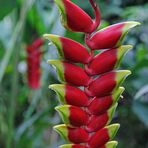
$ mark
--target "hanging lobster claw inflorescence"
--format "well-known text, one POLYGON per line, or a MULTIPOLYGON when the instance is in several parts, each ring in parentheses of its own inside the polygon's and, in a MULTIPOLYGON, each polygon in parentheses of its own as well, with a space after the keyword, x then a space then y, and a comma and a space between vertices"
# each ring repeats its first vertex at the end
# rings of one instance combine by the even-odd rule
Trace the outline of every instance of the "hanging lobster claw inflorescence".
POLYGON ((42 46, 44 42, 42 38, 36 38, 38 39, 34 40, 32 44, 28 45, 26 49, 27 51, 27 73, 28 85, 33 89, 38 89, 40 86, 40 78, 41 74, 40 69, 41 53, 42 55, 41 49, 40 47, 42 46))
POLYGON ((124 89, 121 85, 126 78, 131 72, 127 70, 117 70, 118 67, 123 57, 132 47, 131 45, 121 45, 124 38, 130 29, 140 24, 134 21, 124 22, 112 25, 96 32, 95 32, 100 23, 100 11, 94 0, 89 0, 92 7, 93 7, 95 14, 95 19, 92 18, 78 6, 69 0, 55 0, 56 3, 61 13, 62 24, 68 29, 72 31, 81 32, 85 32, 85 41, 90 50, 88 51, 86 47, 75 41, 61 36, 49 34, 45 34, 44 37, 50 40, 55 45, 62 60, 49 60, 48 62, 54 66, 57 70, 59 80, 64 84, 53 84, 48 87, 55 91, 59 98, 61 105, 55 108, 58 112, 65 124, 55 126, 54 129, 66 140, 71 143, 60 146, 60 148, 114 148, 117 146, 117 142, 112 140, 116 134, 119 128, 119 124, 113 124, 109 125, 112 119, 118 103, 117 103, 124 89), (103 50, 103 51, 96 55, 94 55, 94 50, 103 50), (81 68, 77 63, 81 63, 81 68))

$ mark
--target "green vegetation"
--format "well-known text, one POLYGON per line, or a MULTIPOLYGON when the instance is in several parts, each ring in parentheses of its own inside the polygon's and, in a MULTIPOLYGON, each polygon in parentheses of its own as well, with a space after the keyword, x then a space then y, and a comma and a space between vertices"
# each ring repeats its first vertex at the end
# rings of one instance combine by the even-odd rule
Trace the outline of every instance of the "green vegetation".
MULTIPOLYGON (((52 33, 60 35, 64 35, 72 39, 74 39, 82 43, 84 37, 82 33, 75 33, 65 30, 60 23, 59 13, 52 0, 16 0, 16 2, 9 0, 1 0, 0 3, 0 147, 5 148, 57 148, 60 144, 64 143, 58 135, 58 134, 53 131, 52 127, 60 122, 60 119, 54 108, 58 103, 55 93, 47 88, 49 84, 59 83, 55 71, 46 61, 50 59, 57 59, 57 49, 52 45, 47 47, 47 42, 42 46, 41 73, 41 87, 36 90, 30 89, 27 83, 26 64, 26 58, 27 54, 25 49, 27 44, 31 44, 36 39, 46 33, 52 33)), ((121 127, 117 135, 117 139, 119 142, 118 148, 144 148, 148 147, 148 78, 148 4, 147 0, 97 0, 100 6, 102 14, 102 19, 101 28, 111 24, 127 20, 138 21, 142 23, 142 25, 132 30, 124 42, 124 44, 131 44, 135 47, 126 56, 121 65, 122 69, 129 69, 132 71, 132 75, 128 78, 124 84, 126 90, 120 100, 119 106, 112 122, 119 122, 121 127)), ((93 17, 89 2, 76 0, 71 0, 79 4, 84 9, 93 17)))

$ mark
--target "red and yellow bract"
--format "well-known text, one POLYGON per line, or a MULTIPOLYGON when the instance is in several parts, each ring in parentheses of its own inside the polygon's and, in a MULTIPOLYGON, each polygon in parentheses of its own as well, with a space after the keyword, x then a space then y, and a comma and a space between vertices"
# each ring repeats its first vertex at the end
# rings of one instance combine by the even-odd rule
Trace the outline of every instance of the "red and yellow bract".
POLYGON ((61 13, 62 24, 71 31, 81 32, 85 33, 85 43, 89 48, 89 52, 86 47, 75 41, 61 36, 49 34, 45 34, 44 37, 50 40, 57 47, 59 55, 61 56, 62 60, 49 60, 48 62, 54 66, 57 70, 59 78, 63 84, 53 84, 48 87, 56 92, 62 105, 57 107, 56 108, 65 124, 55 126, 54 129, 66 140, 71 143, 60 146, 60 148, 114 148, 118 145, 116 141, 111 141, 114 137, 119 128, 119 124, 113 124, 109 125, 111 121, 118 103, 117 102, 125 88, 120 86, 126 78, 131 72, 127 70, 115 70, 119 67, 120 62, 127 51, 133 47, 130 45, 121 45, 124 38, 130 29, 140 24, 134 21, 124 22, 112 25, 96 32, 96 30, 100 23, 100 12, 98 6, 93 0, 89 0, 95 13, 95 19, 93 19, 78 6, 69 0, 55 0, 56 3, 61 13), (94 56, 94 50, 104 50, 100 53, 94 56), (81 68, 77 63, 81 63, 81 68))

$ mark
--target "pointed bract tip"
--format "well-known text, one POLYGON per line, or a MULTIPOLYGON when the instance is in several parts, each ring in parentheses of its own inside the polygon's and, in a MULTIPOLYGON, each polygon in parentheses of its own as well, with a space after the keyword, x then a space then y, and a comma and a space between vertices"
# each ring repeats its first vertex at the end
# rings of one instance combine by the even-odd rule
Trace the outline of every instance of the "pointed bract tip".
POLYGON ((60 94, 60 91, 62 95, 62 91, 64 95, 65 85, 63 84, 52 84, 48 86, 48 88, 55 91, 55 92, 59 92, 60 94))
POLYGON ((52 84, 48 86, 49 89, 53 89, 53 90, 60 86, 61 85, 63 84, 52 84))
POLYGON ((65 128, 66 128, 66 125, 64 124, 59 124, 61 125, 57 125, 52 128, 55 130, 65 128))
POLYGON ((56 88, 58 89, 59 88, 64 88, 66 86, 63 84, 53 84, 49 85, 49 88, 53 89, 51 88, 55 89, 53 88, 57 89, 56 88))
POLYGON ((105 146, 107 147, 105 148, 117 148, 115 147, 119 144, 118 143, 117 141, 112 141, 108 142, 105 146))
POLYGON ((121 45, 123 46, 119 46, 117 49, 117 59, 118 59, 116 64, 115 67, 116 69, 118 67, 123 57, 127 52, 133 48, 133 46, 131 45, 121 45))
POLYGON ((131 29, 137 26, 138 25, 140 25, 140 23, 135 21, 127 21, 129 22, 125 22, 124 25, 123 30, 125 33, 129 31, 131 29))
POLYGON ((53 40, 59 38, 60 36, 52 34, 45 34, 42 36, 46 39, 53 40))
POLYGON ((60 12, 61 12, 61 15, 64 20, 62 21, 64 21, 63 24, 66 20, 66 16, 65 12, 66 14, 65 10, 65 6, 63 0, 54 0, 58 7, 60 12))
POLYGON ((108 129, 108 131, 110 139, 114 138, 114 136, 115 136, 117 132, 120 127, 120 124, 116 123, 117 124, 114 124, 104 127, 108 129))
POLYGON ((49 85, 48 88, 54 90, 55 87, 56 89, 56 84, 51 84, 53 85, 49 85))
POLYGON ((133 45, 123 45, 118 48, 120 48, 126 51, 127 51, 133 48, 133 45))
POLYGON ((127 21, 129 22, 125 22, 125 25, 126 23, 129 29, 134 27, 138 25, 141 25, 141 23, 136 21, 127 21))
POLYGON ((70 107, 72 105, 63 105, 55 107, 55 111, 56 110, 59 112, 63 112, 67 111, 70 107))
POLYGON ((123 87, 119 87, 119 90, 122 94, 125 90, 125 88, 123 87))
POLYGON ((127 70, 120 70, 116 71, 116 79, 115 77, 116 81, 116 86, 113 91, 117 89, 124 81, 127 77, 128 76, 131 74, 131 71, 127 70))
POLYGON ((50 63, 56 70, 58 74, 58 77, 61 82, 65 83, 64 70, 64 64, 62 60, 48 60, 47 63, 50 63))
POLYGON ((45 38, 49 35, 47 34, 43 34, 43 38, 47 39, 45 38))
POLYGON ((58 6, 63 13, 64 10, 64 2, 63 4, 62 0, 54 0, 54 1, 58 6))
POLYGON ((109 120, 109 122, 112 118, 118 105, 118 103, 117 103, 111 107, 107 112, 108 112, 109 120))
POLYGON ((59 146, 59 148, 72 148, 73 146, 73 144, 67 144, 59 146))
POLYGON ((130 75, 131 73, 131 71, 129 70, 119 70, 118 73, 122 75, 130 75))
POLYGON ((52 128, 62 136, 65 138, 67 137, 67 126, 64 124, 60 124, 62 125, 57 125, 52 128))
POLYGON ((124 87, 120 87, 116 89, 115 89, 112 96, 113 97, 113 101, 114 103, 117 102, 122 93, 124 92, 125 88, 124 87))
POLYGON ((56 111, 57 110, 61 117, 64 122, 64 123, 69 124, 69 111, 70 105, 63 105, 55 107, 56 111))
POLYGON ((131 74, 131 71, 129 70, 118 70, 116 73, 116 80, 120 82, 122 80, 131 74))
POLYGON ((62 62, 61 60, 47 60, 47 63, 51 64, 57 66, 55 65, 60 66, 58 65, 63 63, 62 62))

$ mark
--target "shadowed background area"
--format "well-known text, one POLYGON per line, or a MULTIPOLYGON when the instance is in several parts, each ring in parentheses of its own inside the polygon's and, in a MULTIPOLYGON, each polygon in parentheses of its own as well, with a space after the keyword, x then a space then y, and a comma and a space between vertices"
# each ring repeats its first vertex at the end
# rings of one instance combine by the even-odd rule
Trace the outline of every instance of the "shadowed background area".
MULTIPOLYGON (((52 0, 3 0, 5 1, 0 0, 0 148, 56 148, 64 142, 53 130, 52 127, 58 123, 62 123, 59 115, 55 112, 54 108, 59 104, 56 96, 54 92, 48 89, 48 84, 59 83, 55 70, 46 62, 49 59, 57 59, 58 57, 56 48, 52 45, 48 46, 48 41, 40 41, 44 43, 40 43, 36 39, 40 38, 42 40, 42 35, 46 33, 52 33, 68 37, 84 44, 84 34, 71 32, 64 29, 60 22, 60 16, 56 6, 52 0), (36 64, 35 71, 38 71, 38 87, 33 87, 29 85, 27 75, 31 75, 32 80, 34 76, 34 69, 29 71, 27 69, 27 61, 31 61, 36 64), (32 48, 35 48, 38 52, 33 53, 32 48), (38 60, 33 60, 38 57, 38 60), (28 46, 30 50, 28 51, 28 46)), ((120 99, 118 107, 112 122, 114 123, 119 122, 121 125, 120 129, 115 139, 119 141, 118 148, 148 148, 148 82, 148 4, 147 0, 97 0, 101 10, 102 16, 101 24, 100 28, 102 28, 115 23, 125 21, 137 21, 141 22, 142 26, 132 29, 124 41, 124 44, 132 44, 134 47, 125 57, 120 67, 122 69, 128 69, 132 71, 132 75, 124 82, 125 91, 122 98, 120 99)), ((88 0, 72 0, 87 12, 91 16, 93 17, 93 12, 88 0)))

